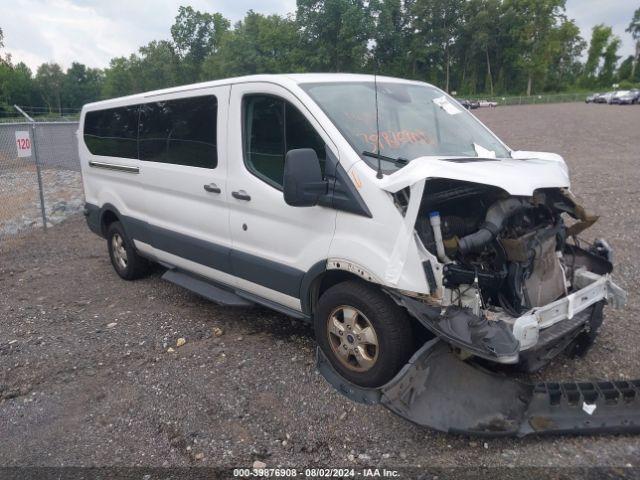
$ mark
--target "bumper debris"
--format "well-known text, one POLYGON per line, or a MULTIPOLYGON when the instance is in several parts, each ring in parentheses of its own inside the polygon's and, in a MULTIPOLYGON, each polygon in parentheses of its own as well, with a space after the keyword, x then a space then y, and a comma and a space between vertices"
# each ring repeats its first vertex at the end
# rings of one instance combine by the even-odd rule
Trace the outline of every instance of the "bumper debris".
POLYGON ((322 352, 318 350, 318 370, 339 391, 353 401, 368 404, 380 404, 413 423, 445 432, 483 436, 524 436, 534 434, 573 434, 640 433, 640 380, 626 381, 525 383, 487 371, 454 355, 448 344, 435 338, 425 344, 390 382, 379 388, 362 388, 347 382, 334 370, 322 352))

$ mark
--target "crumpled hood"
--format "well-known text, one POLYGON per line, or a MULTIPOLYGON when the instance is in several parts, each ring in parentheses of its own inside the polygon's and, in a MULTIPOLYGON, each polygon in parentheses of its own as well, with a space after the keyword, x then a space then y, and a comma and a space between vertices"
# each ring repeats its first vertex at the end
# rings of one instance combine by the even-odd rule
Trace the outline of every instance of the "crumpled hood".
MULTIPOLYGON (((381 188, 393 193, 412 185, 423 179, 432 178, 444 178, 471 182, 499 187, 511 194, 517 196, 531 196, 536 189, 556 187, 570 187, 570 182, 567 168, 561 156, 541 152, 537 158, 518 159, 514 158, 504 159, 481 159, 471 158, 467 161, 450 161, 445 158, 421 157, 413 160, 407 165, 396 172, 383 178, 379 184, 381 188)), ((513 152, 523 154, 532 154, 535 152, 513 152)))

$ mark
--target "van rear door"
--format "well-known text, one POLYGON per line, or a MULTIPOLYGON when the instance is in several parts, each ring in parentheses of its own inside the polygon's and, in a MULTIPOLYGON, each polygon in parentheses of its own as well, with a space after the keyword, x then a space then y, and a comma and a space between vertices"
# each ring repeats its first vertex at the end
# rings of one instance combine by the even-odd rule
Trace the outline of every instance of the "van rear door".
POLYGON ((229 175, 228 179, 232 267, 239 288, 256 294, 297 311, 301 311, 300 288, 303 275, 314 265, 326 260, 335 228, 336 210, 320 206, 308 207, 293 207, 285 203, 282 188, 285 155, 288 150, 299 148, 314 148, 322 162, 325 156, 325 144, 337 151, 320 125, 297 98, 287 90, 275 84, 259 83, 245 83, 232 86, 231 94, 228 137, 229 145, 229 175))

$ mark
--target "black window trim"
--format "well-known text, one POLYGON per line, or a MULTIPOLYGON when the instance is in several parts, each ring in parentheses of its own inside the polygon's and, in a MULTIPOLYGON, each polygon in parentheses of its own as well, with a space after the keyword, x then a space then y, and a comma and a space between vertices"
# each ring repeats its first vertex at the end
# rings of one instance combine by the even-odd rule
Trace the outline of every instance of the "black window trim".
POLYGON ((127 160, 139 160, 139 147, 138 143, 139 127, 139 104, 126 104, 119 106, 90 110, 85 113, 82 126, 83 127, 82 134, 82 141, 89 152, 92 156, 108 158, 115 158, 127 160), (86 142, 86 137, 120 139, 123 137, 107 137, 94 135, 86 133, 87 127, 87 116, 94 113, 98 114, 113 110, 132 108, 137 109, 137 115, 136 142, 136 158, 126 156, 115 156, 96 154, 92 152, 86 142))
MULTIPOLYGON (((325 149, 330 147, 313 123, 309 119, 309 117, 316 119, 307 110, 305 114, 306 108, 301 109, 283 96, 271 93, 255 91, 256 92, 243 92, 240 103, 241 111, 241 138, 243 162, 247 171, 260 180, 277 190, 283 193, 283 187, 273 180, 260 172, 251 165, 248 159, 246 148, 246 101, 247 97, 255 96, 270 97, 279 100, 283 102, 284 136, 285 149, 287 144, 286 139, 286 105, 284 101, 300 112, 323 142, 325 149)), ((284 154, 286 158, 286 152, 284 154)))
POLYGON ((218 148, 219 144, 218 140, 219 126, 220 102, 217 94, 210 92, 202 92, 197 95, 187 95, 174 98, 155 99, 142 102, 96 109, 87 111, 84 116, 83 123, 82 140, 85 146, 91 155, 96 157, 115 158, 151 163, 173 165, 190 168, 195 168, 209 171, 217 169, 220 162, 219 152, 218 148), (140 158, 140 124, 141 106, 154 103, 165 102, 196 98, 211 97, 215 98, 216 104, 216 165, 211 168, 186 165, 175 163, 146 160, 140 158), (86 118, 89 113, 100 112, 122 108, 132 108, 137 108, 137 114, 136 145, 137 158, 125 157, 117 157, 95 154, 90 150, 85 140, 86 122, 86 118))
MULTIPOLYGON (((278 185, 275 181, 258 171, 248 160, 248 153, 246 147, 246 105, 247 97, 256 96, 270 97, 284 102, 286 100, 278 95, 258 92, 243 93, 241 100, 241 138, 243 162, 247 171, 270 186, 281 192, 283 191, 283 186, 278 185)), ((283 102, 283 112, 286 111, 283 102)), ((284 123, 285 129, 285 136, 286 134, 286 123, 284 123)), ((286 122, 286 117, 284 117, 284 122, 286 122)))

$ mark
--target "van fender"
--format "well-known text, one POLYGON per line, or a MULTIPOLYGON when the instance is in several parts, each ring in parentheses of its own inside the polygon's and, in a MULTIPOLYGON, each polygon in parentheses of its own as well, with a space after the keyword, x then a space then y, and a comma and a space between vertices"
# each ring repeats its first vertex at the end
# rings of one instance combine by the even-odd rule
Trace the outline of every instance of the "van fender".
POLYGON ((505 436, 520 437, 545 434, 599 434, 640 433, 640 380, 625 381, 575 382, 549 382, 530 384, 485 370, 475 364, 460 359, 443 340, 437 338, 425 343, 393 379, 379 388, 362 388, 349 382, 337 373, 321 350, 317 349, 317 367, 320 373, 341 393, 353 401, 367 405, 380 404, 413 423, 443 432, 479 436, 505 436))
MULTIPOLYGON (((129 238, 145 242, 146 243, 150 243, 147 223, 143 221, 122 213, 121 210, 111 203, 104 203, 99 210, 99 225, 101 229, 104 218, 104 215, 108 212, 114 213, 122 225, 125 232, 129 238)), ((103 236, 107 232, 102 232, 103 236)))
POLYGON ((324 274, 330 271, 335 270, 346 272, 355 278, 360 278, 369 282, 381 284, 380 279, 359 264, 350 261, 342 258, 331 257, 331 258, 321 260, 316 263, 306 272, 301 281, 300 292, 299 296, 303 313, 312 316, 314 307, 313 303, 316 299, 317 291, 313 291, 318 285, 324 274))

